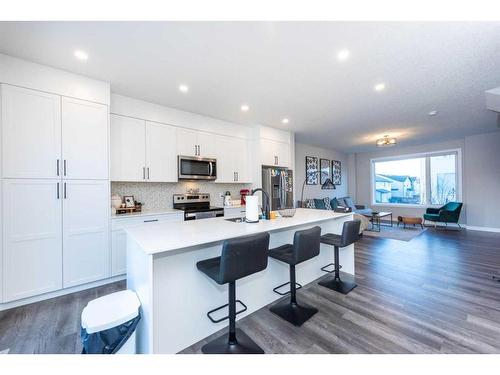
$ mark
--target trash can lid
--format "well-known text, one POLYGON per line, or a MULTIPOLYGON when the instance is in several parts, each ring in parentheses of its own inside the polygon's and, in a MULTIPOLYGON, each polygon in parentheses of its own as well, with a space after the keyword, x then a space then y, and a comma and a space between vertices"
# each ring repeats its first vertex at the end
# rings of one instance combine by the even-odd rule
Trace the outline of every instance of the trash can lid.
POLYGON ((120 325, 138 316, 139 312, 140 302, 135 292, 130 290, 126 290, 107 295, 90 301, 83 310, 81 318, 82 323, 82 328, 86 329, 88 333, 94 333, 109 329, 120 325))

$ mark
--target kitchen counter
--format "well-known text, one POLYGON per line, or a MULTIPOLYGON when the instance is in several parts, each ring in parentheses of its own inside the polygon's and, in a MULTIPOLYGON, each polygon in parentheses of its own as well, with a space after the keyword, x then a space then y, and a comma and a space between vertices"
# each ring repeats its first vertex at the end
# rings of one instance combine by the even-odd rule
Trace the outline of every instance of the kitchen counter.
POLYGON ((309 209, 298 209, 293 217, 287 218, 278 217, 272 220, 262 220, 257 223, 237 223, 220 218, 197 220, 172 223, 155 223, 151 225, 136 226, 127 230, 128 235, 132 237, 136 243, 145 253, 150 255, 187 248, 252 234, 282 230, 329 220, 353 216, 349 213, 336 213, 332 211, 309 209))
MULTIPOLYGON (((294 217, 263 220, 258 223, 237 223, 218 218, 178 222, 157 222, 123 228, 127 235, 127 288, 136 291, 140 299, 142 317, 137 329, 137 349, 139 353, 176 353, 227 326, 227 320, 214 325, 205 315, 208 311, 227 303, 228 294, 227 285, 219 285, 195 268, 198 261, 221 255, 223 240, 264 232, 270 232, 270 248, 293 242, 294 235, 297 230, 320 226, 323 233, 341 233, 344 222, 353 218, 352 213, 337 213, 325 210, 298 209, 294 217)), ((238 320, 280 298, 272 288, 289 281, 289 266, 274 259, 269 259, 268 266, 265 270, 237 281, 237 295, 248 307, 247 311, 237 316, 238 320)), ((297 281, 303 285, 314 281, 324 275, 320 268, 334 260, 334 251, 332 246, 321 244, 321 250, 318 256, 296 266, 297 281)), ((339 249, 342 272, 354 274, 354 245, 339 249)))

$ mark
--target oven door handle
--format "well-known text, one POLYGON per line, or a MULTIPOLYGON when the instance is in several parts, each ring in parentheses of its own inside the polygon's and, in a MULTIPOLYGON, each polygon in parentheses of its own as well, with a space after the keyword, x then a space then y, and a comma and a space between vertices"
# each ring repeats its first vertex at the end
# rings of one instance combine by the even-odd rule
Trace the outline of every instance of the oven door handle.
POLYGON ((209 176, 212 177, 213 175, 213 163, 211 162, 209 162, 209 176))

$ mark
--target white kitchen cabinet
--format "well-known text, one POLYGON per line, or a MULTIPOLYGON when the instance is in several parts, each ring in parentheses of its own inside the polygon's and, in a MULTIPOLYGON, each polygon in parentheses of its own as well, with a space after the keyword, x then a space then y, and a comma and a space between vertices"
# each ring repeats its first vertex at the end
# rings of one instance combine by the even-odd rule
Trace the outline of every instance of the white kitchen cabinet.
POLYGON ((145 129, 145 121, 123 116, 115 115, 111 115, 110 135, 111 159, 111 181, 145 181, 146 177, 146 173, 145 156, 146 152, 145 129))
POLYGON ((146 168, 146 177, 147 181, 156 182, 177 182, 177 161, 176 138, 176 131, 175 127, 147 121, 146 124, 146 158, 145 162, 146 168))
POLYGON ((3 303, 52 291, 62 288, 62 188, 60 180, 36 179, 6 179, 2 181, 3 193, 3 270, 4 288, 3 303))
POLYGON ((273 166, 288 167, 290 162, 290 144, 268 139, 262 138, 260 140, 261 160, 261 164, 266 165, 273 166))
POLYGON ((177 128, 176 138, 177 140, 177 154, 185 156, 197 156, 211 158, 215 158, 217 153, 216 139, 216 135, 210 133, 199 131, 182 128, 177 128))
POLYGON ((110 276, 109 215, 110 211, 109 198, 109 182, 97 180, 68 180, 63 182, 62 196, 63 208, 63 284, 65 288, 106 278, 110 276))
POLYGON ((109 172, 108 159, 108 119, 109 115, 108 106, 77 99, 62 97, 62 163, 63 177, 69 179, 108 179, 109 172))
POLYGON ((112 235, 111 240, 112 244, 111 249, 111 276, 118 276, 126 273, 126 233, 123 229, 127 226, 135 226, 158 222, 178 222, 184 220, 183 213, 181 211, 173 213, 145 215, 139 217, 135 216, 129 217, 115 217, 112 221, 112 235))
POLYGON ((250 167, 248 149, 248 141, 240 138, 225 136, 217 136, 216 141, 216 148, 217 152, 215 157, 217 158, 217 178, 215 182, 220 183, 243 183, 250 182, 250 167))
POLYGON ((3 178, 57 178, 61 171, 61 97, 59 96, 33 90, 2 84, 1 88, 2 150, 3 178))

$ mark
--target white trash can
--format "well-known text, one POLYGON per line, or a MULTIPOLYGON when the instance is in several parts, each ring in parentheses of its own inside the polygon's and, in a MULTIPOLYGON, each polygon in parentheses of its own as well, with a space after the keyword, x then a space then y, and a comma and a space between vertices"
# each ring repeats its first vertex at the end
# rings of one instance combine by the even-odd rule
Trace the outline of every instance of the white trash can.
POLYGON ((82 312, 81 319, 81 339, 83 346, 83 354, 136 354, 136 334, 135 330, 140 318, 140 302, 135 292, 129 290, 125 290, 107 295, 96 299, 89 302, 82 312))

